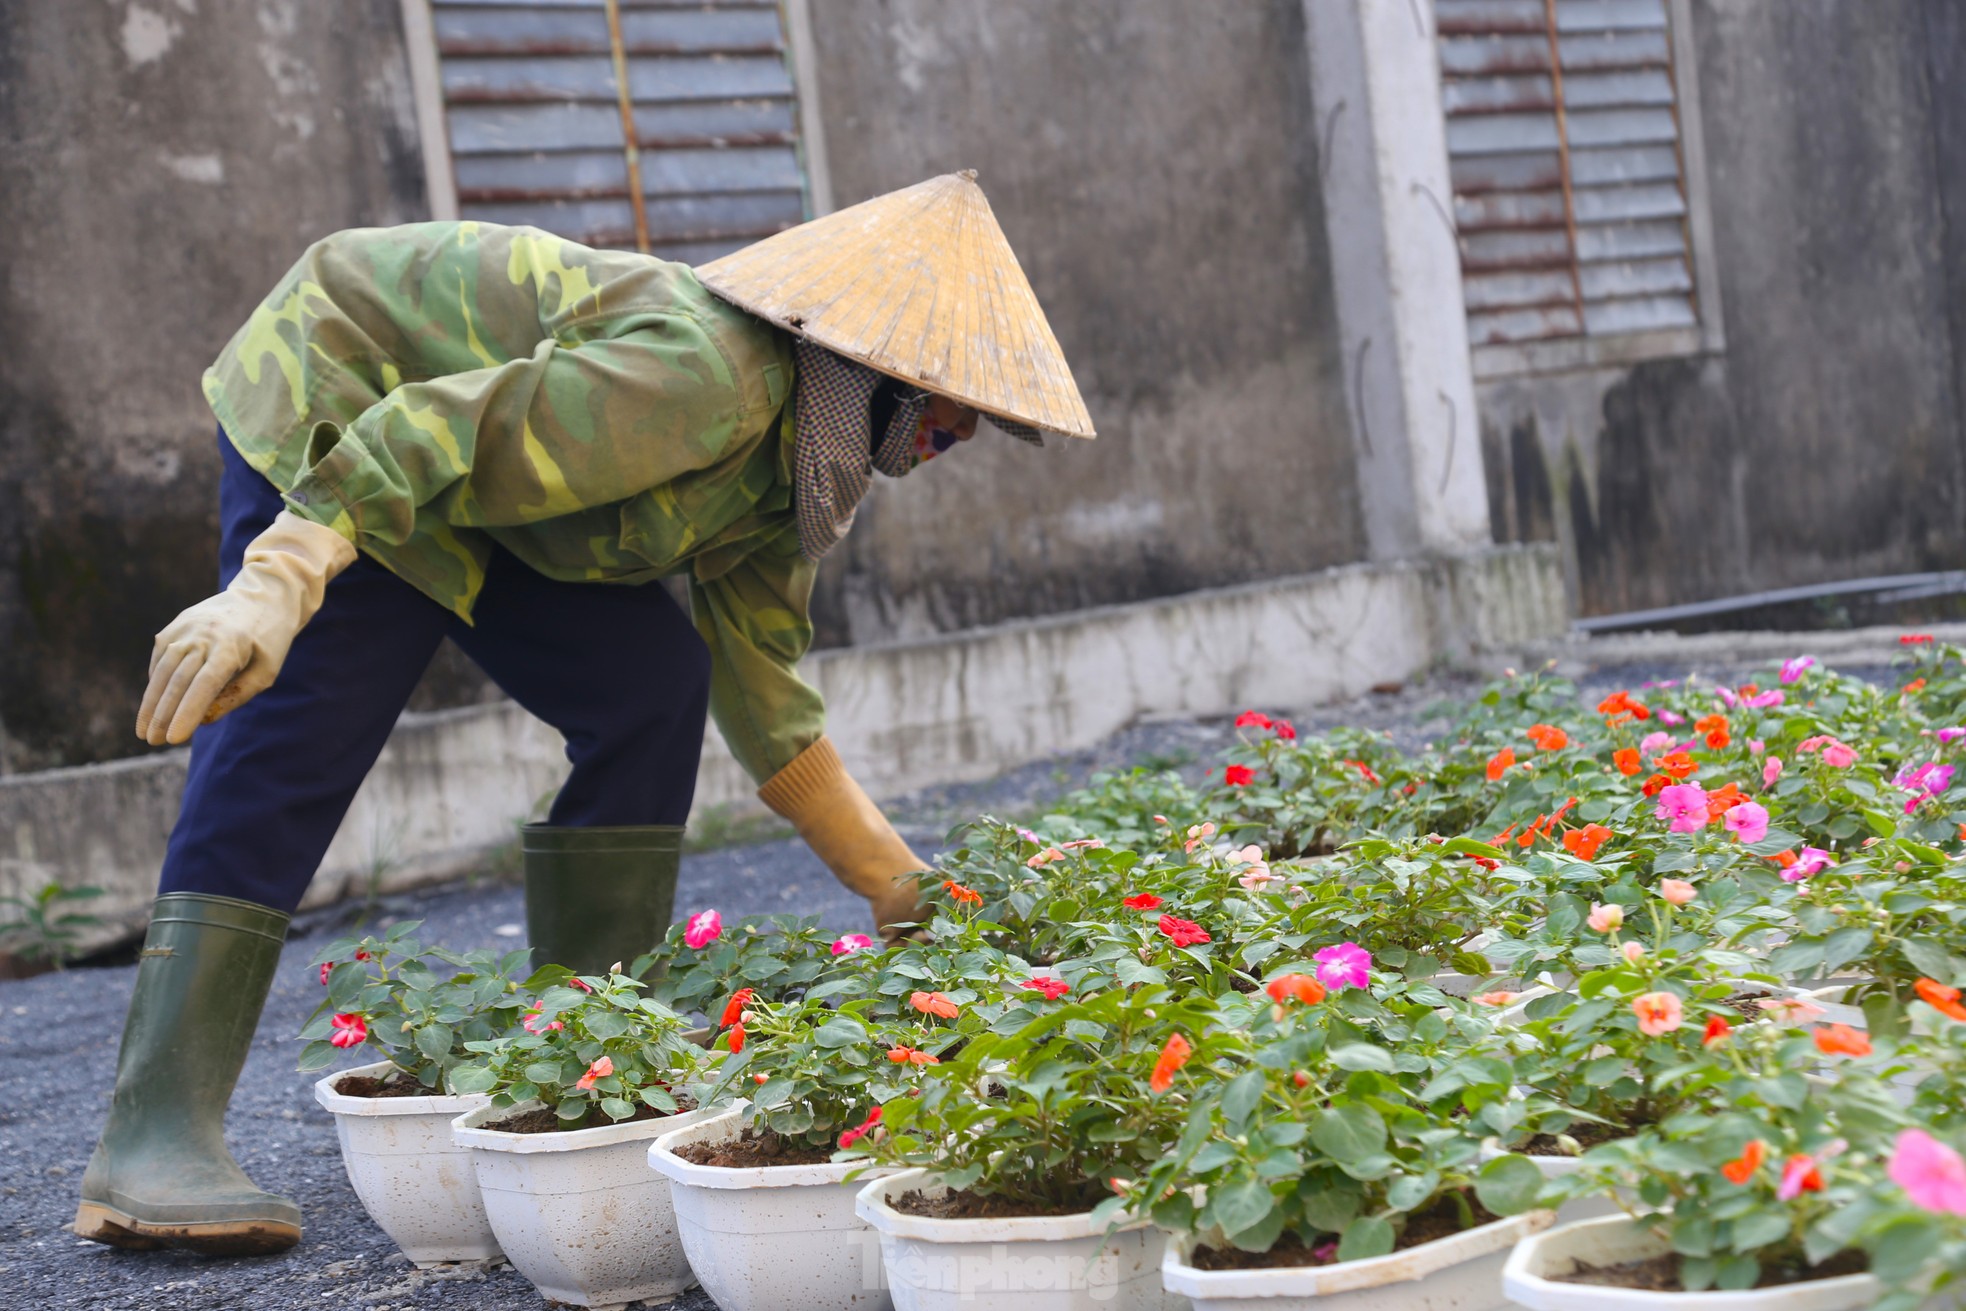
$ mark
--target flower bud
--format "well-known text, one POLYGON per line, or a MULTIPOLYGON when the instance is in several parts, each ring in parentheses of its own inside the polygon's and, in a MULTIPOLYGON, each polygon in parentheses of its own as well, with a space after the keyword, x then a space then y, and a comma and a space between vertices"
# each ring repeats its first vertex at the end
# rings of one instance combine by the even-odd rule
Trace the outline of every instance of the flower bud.
POLYGON ((1293 1071, 1292 1077, 1293 1083, 1296 1087, 1301 1088, 1308 1086, 1310 1079, 1308 1073, 1302 1070, 1293 1071))
POLYGON ((1641 943, 1634 941, 1629 941, 1622 944, 1621 951, 1624 958, 1628 963, 1636 965, 1646 956, 1646 950, 1641 943))

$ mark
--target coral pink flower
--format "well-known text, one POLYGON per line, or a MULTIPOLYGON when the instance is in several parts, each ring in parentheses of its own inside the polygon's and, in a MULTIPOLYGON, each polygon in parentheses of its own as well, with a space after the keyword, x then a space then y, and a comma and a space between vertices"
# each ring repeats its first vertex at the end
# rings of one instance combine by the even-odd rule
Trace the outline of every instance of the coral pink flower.
POLYGON ((1822 749, 1822 758, 1824 763, 1834 768, 1848 768, 1856 763, 1858 756, 1854 749, 1839 741, 1833 741, 1822 749))
POLYGON ((1747 801, 1733 806, 1725 812, 1724 825, 1741 843, 1752 844, 1766 839, 1769 826, 1769 815, 1766 809, 1758 803, 1747 801))
POLYGON ((832 942, 830 950, 832 955, 837 956, 847 955, 873 946, 873 938, 863 933, 848 933, 832 942))
POLYGON ((684 937, 685 944, 692 949, 700 950, 722 935, 723 926, 720 914, 714 909, 708 909, 693 916, 687 921, 684 937))
POLYGON ((1224 772, 1224 781, 1226 785, 1234 787, 1246 786, 1254 780, 1254 773, 1252 769, 1246 766, 1238 764, 1232 764, 1225 767, 1224 772))
POLYGON ((1315 973, 1319 982, 1332 989, 1356 988, 1363 989, 1369 985, 1372 956, 1356 943, 1342 942, 1336 945, 1321 949, 1312 956, 1317 963, 1315 973))
POLYGON ((1643 960, 1646 954, 1646 950, 1642 943, 1635 941, 1628 941, 1621 944, 1620 951, 1623 957, 1628 963, 1636 965, 1643 960))
POLYGON ((1707 794, 1699 784, 1681 783, 1661 789, 1654 817, 1669 822, 1670 830, 1676 833, 1692 833, 1704 827, 1708 821, 1707 794))
POLYGON ((1039 992, 1048 1000, 1054 1001, 1069 991, 1070 985, 1064 980, 1048 976, 1035 976, 1020 983, 1021 989, 1039 992))
POLYGON ((876 1105, 870 1111, 866 1119, 859 1125, 842 1133, 839 1140, 839 1146, 843 1149, 850 1148, 862 1138, 873 1132, 880 1124, 882 1116, 882 1107, 876 1105))
POLYGON ((1822 1191, 1824 1184, 1816 1157, 1804 1154, 1793 1154, 1787 1160, 1783 1169, 1777 1191, 1778 1200, 1789 1201, 1806 1191, 1822 1191))
POLYGON ((1150 1087, 1154 1093, 1163 1093, 1172 1085, 1174 1074, 1186 1064, 1192 1053, 1192 1047, 1182 1034, 1177 1033, 1170 1036, 1157 1060, 1150 1077, 1150 1087))
POLYGON ((1158 929, 1178 947, 1184 947, 1212 942, 1211 936, 1196 923, 1163 913, 1158 922, 1158 929))
POLYGON ((1064 852, 1056 847, 1050 847, 1035 854, 1025 862, 1028 868, 1039 868, 1052 862, 1063 858, 1064 852))
POLYGON ((1784 661, 1780 670, 1779 679, 1784 684, 1793 684, 1801 679, 1806 670, 1814 666, 1816 662, 1812 656, 1804 655, 1784 661))
POLYGON ((910 1005, 919 1012, 953 1020, 960 1014, 960 1007, 942 992, 914 991, 910 997, 910 1005))
POLYGON ((1122 905, 1129 909, 1144 911, 1150 911, 1159 908, 1163 903, 1163 899, 1159 895, 1148 893, 1144 893, 1122 898, 1122 905))
POLYGON ((1474 1004, 1490 1007, 1505 1007, 1514 1004, 1522 994, 1514 991, 1499 990, 1473 995, 1470 999, 1474 1004))
POLYGON ((1770 755, 1764 762, 1762 772, 1764 789, 1771 788, 1782 775, 1784 767, 1783 761, 1778 757, 1770 755))
POLYGON ((1662 878, 1659 883, 1659 894, 1672 905, 1681 906, 1688 904, 1697 898, 1697 890, 1693 884, 1687 881, 1669 878, 1662 878))
MULTIPOLYGON (((585 1073, 576 1080, 575 1087, 582 1090, 592 1089, 598 1079, 610 1076, 614 1073, 614 1066, 610 1056, 603 1055, 589 1065, 585 1073)), ((733 1051, 741 1049, 741 1038, 736 1036, 741 1030, 741 1025, 733 1034, 733 1051)))
POLYGON ((1956 1151, 1921 1128, 1903 1130, 1898 1136, 1888 1168, 1890 1176, 1905 1192, 1915 1206, 1937 1213, 1966 1216, 1966 1163, 1956 1151))
POLYGON ((537 1004, 527 1011, 522 1019, 522 1027, 526 1032, 535 1034, 564 1029, 564 1024, 561 1020, 542 1021, 541 1014, 544 1006, 537 1004))
POLYGON ((330 1026, 332 1031, 329 1040, 334 1047, 346 1049, 356 1047, 365 1041, 369 1031, 363 1015, 351 1013, 337 1013, 331 1019, 330 1026))
POLYGON ((1683 1006, 1680 998, 1672 992, 1656 991, 1637 996, 1630 1005, 1638 1019, 1640 1031, 1647 1036, 1659 1036, 1680 1028, 1683 1022, 1683 1006))
POLYGON ((1615 933, 1624 925, 1624 910, 1622 905, 1614 903, 1606 904, 1594 903, 1586 921, 1589 928, 1600 933, 1615 933))
POLYGON ((1755 1005, 1768 1014, 1769 1018, 1781 1023, 1802 1024, 1814 1020, 1825 1013, 1821 1007, 1799 997, 1758 998, 1755 1005))
POLYGON ((1266 986, 1266 991, 1273 1001, 1280 1005, 1286 1001, 1293 1000, 1306 1005, 1314 1005, 1323 1001, 1327 995, 1325 987, 1316 979, 1299 973, 1289 973, 1270 981, 1266 986))

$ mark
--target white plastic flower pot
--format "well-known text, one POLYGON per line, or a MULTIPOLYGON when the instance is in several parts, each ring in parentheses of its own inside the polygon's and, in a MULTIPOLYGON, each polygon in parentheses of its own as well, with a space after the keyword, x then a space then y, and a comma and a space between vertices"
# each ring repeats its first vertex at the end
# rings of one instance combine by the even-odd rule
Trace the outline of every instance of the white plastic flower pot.
POLYGON ((564 1132, 520 1134, 486 1128, 484 1124, 535 1108, 536 1103, 510 1107, 484 1106, 452 1121, 453 1140, 470 1154, 490 1225, 508 1261, 548 1299, 588 1307, 615 1307, 640 1299, 673 1297, 694 1283, 676 1228, 668 1180, 646 1168, 646 1147, 653 1138, 708 1117, 709 1111, 689 1111, 674 1116, 564 1132))
POLYGON ((878 1233, 894 1311, 1093 1311, 1114 1306, 1139 1311, 1179 1311, 1185 1300, 1164 1291, 1159 1272, 1165 1236, 1145 1221, 1135 1222, 1107 1239, 1104 1224, 1094 1224, 1088 1214, 997 1219, 941 1219, 909 1215, 892 1209, 891 1200, 915 1189, 934 1197, 948 1189, 925 1170, 910 1170, 869 1181, 857 1194, 856 1210, 878 1233))
MULTIPOLYGON (((1562 1224, 1571 1221, 1624 1213, 1613 1195, 1608 1194, 1579 1198, 1566 1203, 1555 1212, 1555 1223, 1562 1224)), ((1564 1179, 1581 1170, 1581 1157, 1535 1155, 1520 1153, 1536 1167, 1546 1181, 1552 1182, 1564 1179)), ((1480 1157, 1484 1163, 1506 1153, 1499 1146, 1484 1146, 1480 1157)))
POLYGON ((676 1154, 683 1146, 737 1137, 745 1121, 744 1112, 734 1109, 662 1135, 648 1149, 648 1165, 668 1178, 682 1247, 701 1286, 722 1311, 887 1311, 890 1306, 877 1234, 855 1211, 855 1197, 866 1181, 844 1182, 854 1163, 735 1168, 697 1165, 676 1154))
POLYGON ((316 1101, 334 1116, 342 1157, 351 1184, 368 1215, 418 1267, 499 1256, 501 1251, 487 1218, 469 1155, 452 1143, 451 1120, 490 1102, 481 1095, 366 1098, 343 1095, 334 1086, 349 1075, 383 1078, 398 1068, 386 1061, 330 1074, 315 1084, 316 1101))
POLYGON ((1381 1257, 1318 1266, 1209 1271, 1188 1264, 1193 1238, 1168 1245, 1161 1274, 1167 1289, 1189 1298, 1195 1311, 1487 1311, 1508 1306, 1500 1275, 1510 1252, 1520 1240, 1554 1223, 1551 1212, 1536 1211, 1500 1220, 1381 1257))
POLYGON ((1861 1311, 1883 1296, 1884 1287, 1867 1273, 1744 1291, 1660 1292, 1566 1282, 1561 1277, 1576 1271, 1580 1261, 1596 1266, 1615 1265, 1656 1256, 1671 1250, 1666 1237, 1647 1225, 1627 1217, 1615 1216, 1569 1223, 1525 1239, 1508 1258, 1501 1280, 1510 1301, 1531 1311, 1861 1311))

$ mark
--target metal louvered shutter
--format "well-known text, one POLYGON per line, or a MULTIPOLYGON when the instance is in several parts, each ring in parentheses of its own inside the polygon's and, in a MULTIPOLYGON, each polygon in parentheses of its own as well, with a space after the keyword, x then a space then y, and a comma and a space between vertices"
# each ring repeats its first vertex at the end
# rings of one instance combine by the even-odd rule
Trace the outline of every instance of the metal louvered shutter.
POLYGON ((513 0, 430 0, 460 218, 542 227, 592 246, 642 247, 663 258, 699 264, 802 221, 807 210, 797 142, 797 107, 776 0, 513 0), (627 95, 622 95, 616 68, 626 69, 627 95), (639 206, 629 180, 639 171, 639 206), (623 128, 632 115, 633 141, 623 128))
POLYGON ((1699 311, 1690 242, 1685 164, 1667 0, 1435 0, 1444 110, 1471 347, 1607 336, 1699 326, 1699 311))

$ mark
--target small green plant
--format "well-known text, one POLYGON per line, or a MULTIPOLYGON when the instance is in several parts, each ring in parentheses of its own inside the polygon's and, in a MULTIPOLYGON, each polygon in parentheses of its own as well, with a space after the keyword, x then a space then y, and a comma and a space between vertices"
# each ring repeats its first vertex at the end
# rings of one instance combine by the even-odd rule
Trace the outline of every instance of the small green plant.
POLYGON ((68 888, 52 880, 31 896, 0 896, 0 905, 12 909, 18 918, 0 928, 0 949, 28 960, 47 961, 59 970, 74 953, 76 943, 83 932, 100 925, 100 918, 73 908, 103 895, 102 888, 91 886, 68 888))

